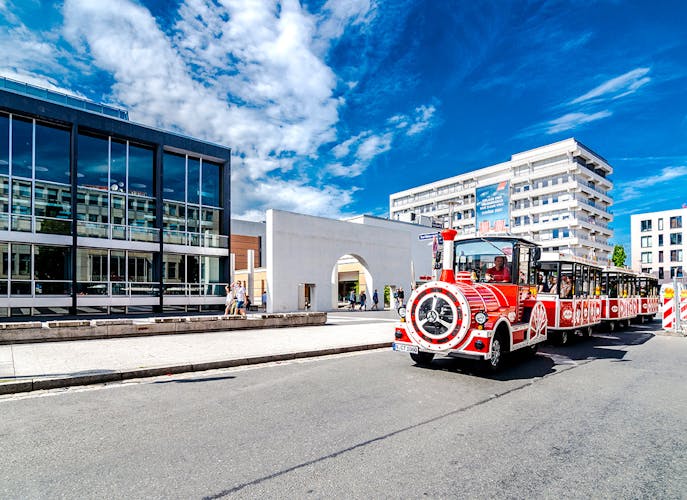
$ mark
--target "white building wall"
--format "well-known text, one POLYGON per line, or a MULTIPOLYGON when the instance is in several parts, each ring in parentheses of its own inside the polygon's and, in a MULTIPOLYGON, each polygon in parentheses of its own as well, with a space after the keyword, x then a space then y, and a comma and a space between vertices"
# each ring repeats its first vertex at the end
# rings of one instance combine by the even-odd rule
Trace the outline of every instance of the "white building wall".
POLYGON ((660 282, 664 283, 672 281, 672 277, 681 269, 684 278, 687 254, 687 208, 636 214, 631 216, 631 252, 632 266, 633 270, 650 272, 659 278, 660 282), (671 236, 682 241, 677 244, 671 243, 671 236), (671 218, 676 218, 674 223, 682 227, 671 227, 671 218))
POLYGON ((338 259, 345 255, 355 256, 370 274, 366 278, 369 298, 376 287, 381 295, 386 284, 395 287, 402 286, 409 291, 411 284, 411 262, 413 262, 416 276, 431 274, 431 248, 418 239, 419 234, 435 231, 427 227, 390 221, 371 217, 357 218, 355 222, 335 220, 276 210, 267 210, 266 236, 268 312, 282 312, 298 310, 299 285, 308 284, 315 285, 311 306, 312 310, 325 311, 331 310, 338 291, 332 286, 336 279, 336 266, 338 259))

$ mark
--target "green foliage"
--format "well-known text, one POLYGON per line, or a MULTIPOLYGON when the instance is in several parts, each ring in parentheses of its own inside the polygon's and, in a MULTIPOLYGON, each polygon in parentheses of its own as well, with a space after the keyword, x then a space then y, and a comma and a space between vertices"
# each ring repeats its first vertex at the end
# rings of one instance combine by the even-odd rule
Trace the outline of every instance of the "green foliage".
POLYGON ((618 267, 624 267, 627 255, 623 246, 621 245, 615 245, 613 252, 612 259, 613 264, 618 267))

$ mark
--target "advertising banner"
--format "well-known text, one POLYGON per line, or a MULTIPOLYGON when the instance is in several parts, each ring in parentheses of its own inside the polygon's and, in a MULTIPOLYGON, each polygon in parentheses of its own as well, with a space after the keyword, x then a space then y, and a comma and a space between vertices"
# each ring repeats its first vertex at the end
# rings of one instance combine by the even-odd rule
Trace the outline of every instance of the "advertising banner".
POLYGON ((476 188, 476 231, 478 235, 485 235, 491 233, 504 233, 509 231, 509 220, 510 216, 509 211, 510 204, 509 189, 509 181, 502 181, 500 183, 476 188))

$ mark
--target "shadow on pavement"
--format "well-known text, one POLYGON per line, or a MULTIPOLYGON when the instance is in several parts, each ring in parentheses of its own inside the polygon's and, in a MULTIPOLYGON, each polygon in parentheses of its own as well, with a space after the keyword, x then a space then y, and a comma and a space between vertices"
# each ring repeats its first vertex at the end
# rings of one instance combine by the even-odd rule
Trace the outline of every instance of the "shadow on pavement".
POLYGON ((573 337, 572 341, 566 346, 559 346, 546 343, 540 346, 539 353, 534 356, 524 350, 517 351, 509 355, 503 368, 498 373, 491 373, 484 369, 481 363, 467 359, 445 357, 435 358, 429 366, 414 365, 418 368, 444 371, 476 376, 501 381, 532 379, 560 371, 557 367, 577 365, 577 362, 606 359, 618 362, 631 362, 625 359, 627 347, 643 344, 653 338, 656 325, 650 326, 633 326, 622 331, 596 333, 590 338, 573 337))
POLYGON ((206 377, 202 378, 182 379, 177 379, 161 381, 156 381, 152 383, 156 384, 184 383, 194 383, 207 382, 218 381, 222 380, 235 379, 235 376, 228 375, 226 376, 206 377))

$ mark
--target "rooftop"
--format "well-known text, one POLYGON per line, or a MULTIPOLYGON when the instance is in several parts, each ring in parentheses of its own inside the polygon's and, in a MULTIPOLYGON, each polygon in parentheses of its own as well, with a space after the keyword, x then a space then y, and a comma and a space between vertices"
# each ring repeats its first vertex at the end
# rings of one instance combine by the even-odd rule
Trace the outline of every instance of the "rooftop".
POLYGON ((17 81, 4 77, 0 77, 0 88, 24 95, 49 101, 79 109, 101 114, 112 117, 118 118, 124 120, 129 120, 128 111, 108 105, 96 103, 83 98, 77 97, 63 93, 22 82, 17 81))

